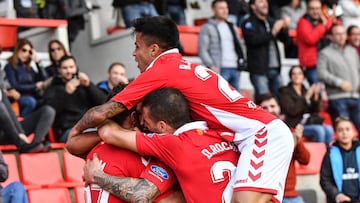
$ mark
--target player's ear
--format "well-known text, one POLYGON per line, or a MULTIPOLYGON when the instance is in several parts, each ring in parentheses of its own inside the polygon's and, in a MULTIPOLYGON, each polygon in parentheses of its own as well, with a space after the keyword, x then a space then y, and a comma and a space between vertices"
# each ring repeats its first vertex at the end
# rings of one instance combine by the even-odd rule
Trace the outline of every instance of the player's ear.
POLYGON ((157 128, 162 132, 160 133, 165 133, 168 127, 167 123, 164 121, 159 121, 157 124, 157 128))

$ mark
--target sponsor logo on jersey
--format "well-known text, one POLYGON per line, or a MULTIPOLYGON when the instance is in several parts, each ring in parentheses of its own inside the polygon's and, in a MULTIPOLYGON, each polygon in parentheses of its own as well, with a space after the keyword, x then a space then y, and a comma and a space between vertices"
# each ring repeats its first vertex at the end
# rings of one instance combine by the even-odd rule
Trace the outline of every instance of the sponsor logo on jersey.
POLYGON ((169 175, 166 170, 159 166, 155 165, 151 165, 150 169, 157 175, 163 178, 164 179, 168 179, 169 177, 169 175))

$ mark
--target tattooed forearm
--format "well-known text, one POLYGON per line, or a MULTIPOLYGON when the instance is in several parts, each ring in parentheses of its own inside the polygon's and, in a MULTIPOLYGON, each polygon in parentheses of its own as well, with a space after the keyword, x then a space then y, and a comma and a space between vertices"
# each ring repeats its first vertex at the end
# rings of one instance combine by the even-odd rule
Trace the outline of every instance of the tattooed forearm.
POLYGON ((96 127, 106 120, 108 118, 112 117, 125 110, 125 107, 120 103, 110 101, 102 105, 96 106, 90 109, 83 115, 82 119, 77 122, 76 127, 80 132, 88 128, 96 127))
POLYGON ((142 203, 150 203, 156 197, 160 194, 159 190, 154 184, 149 181, 145 179, 130 178, 124 177, 117 177, 106 174, 101 171, 95 171, 94 177, 95 183, 99 185, 103 189, 118 197, 123 200, 131 202, 142 203))

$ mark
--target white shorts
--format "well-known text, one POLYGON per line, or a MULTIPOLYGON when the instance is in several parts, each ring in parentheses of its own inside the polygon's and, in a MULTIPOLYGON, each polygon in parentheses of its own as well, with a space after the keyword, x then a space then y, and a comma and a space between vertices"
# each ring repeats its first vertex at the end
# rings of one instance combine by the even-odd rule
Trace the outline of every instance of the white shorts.
POLYGON ((272 200, 275 202, 282 202, 284 190, 285 181, 292 156, 294 147, 294 142, 292 134, 288 126, 283 121, 276 119, 268 124, 255 135, 251 136, 240 142, 237 146, 241 153, 235 174, 232 180, 234 187, 234 192, 239 191, 252 191, 269 193, 274 195, 272 200))

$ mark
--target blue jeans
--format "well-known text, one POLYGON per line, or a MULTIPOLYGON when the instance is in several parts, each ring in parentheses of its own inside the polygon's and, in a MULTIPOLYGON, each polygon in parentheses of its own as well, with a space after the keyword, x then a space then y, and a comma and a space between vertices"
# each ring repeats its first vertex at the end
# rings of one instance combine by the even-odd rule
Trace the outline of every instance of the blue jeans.
POLYGON ((310 85, 315 84, 313 83, 317 83, 319 82, 318 80, 317 71, 316 67, 312 67, 310 68, 306 68, 305 71, 305 75, 310 85))
POLYGON ((31 113, 32 112, 33 112, 36 107, 37 103, 36 99, 34 97, 30 96, 21 96, 18 101, 20 109, 20 115, 21 117, 25 117, 31 113))
POLYGON ((125 24, 127 28, 131 27, 132 26, 131 22, 137 18, 148 16, 157 16, 158 14, 153 4, 149 3, 139 3, 141 4, 129 5, 128 5, 122 8, 122 13, 125 24))
POLYGON ((168 5, 167 11, 167 15, 170 16, 170 17, 176 24, 181 25, 186 25, 186 19, 183 6, 178 5, 168 5))
POLYGON ((329 146, 329 145, 333 139, 334 130, 332 126, 328 125, 304 125, 304 129, 303 134, 304 137, 314 137, 314 141, 317 142, 321 142, 325 143, 328 148, 329 146))
POLYGON ((240 90, 239 86, 240 80, 240 74, 237 68, 220 68, 220 75, 227 81, 237 90, 239 91, 240 90))
POLYGON ((277 98, 279 98, 279 89, 282 85, 282 79, 279 71, 276 69, 269 68, 266 74, 255 74, 251 73, 250 76, 250 80, 255 90, 255 97, 256 99, 259 95, 271 92, 277 98))
POLYGON ((2 189, 3 201, 3 203, 28 203, 28 200, 26 191, 22 183, 16 181, 11 183, 2 189))
POLYGON ((329 100, 329 105, 328 110, 331 116, 333 123, 334 123, 336 118, 340 116, 348 118, 352 120, 352 121, 355 125, 356 129, 360 132, 360 103, 359 99, 351 98, 343 98, 345 99, 341 99, 329 100))
POLYGON ((302 197, 300 196, 296 196, 298 197, 284 197, 282 203, 305 203, 302 197))

